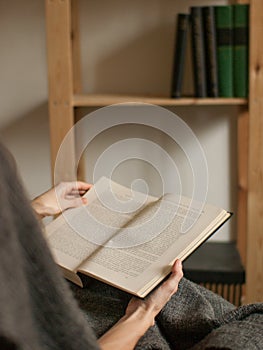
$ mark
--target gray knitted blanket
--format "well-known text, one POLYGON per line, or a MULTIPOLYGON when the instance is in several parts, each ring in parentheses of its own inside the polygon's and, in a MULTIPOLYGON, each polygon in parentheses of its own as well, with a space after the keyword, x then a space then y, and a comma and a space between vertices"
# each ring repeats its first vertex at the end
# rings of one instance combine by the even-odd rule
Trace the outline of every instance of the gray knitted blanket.
MULTIPOLYGON (((190 349, 194 350, 209 349, 254 350, 263 348, 263 303, 247 305, 237 308, 219 296, 183 278, 180 284, 178 292, 176 293, 158 316, 155 325, 149 329, 136 346, 137 350, 150 350, 190 349)), ((92 279, 85 277, 85 289, 71 285, 74 294, 89 323, 98 337, 112 326, 123 315, 130 296, 123 292, 92 279)))

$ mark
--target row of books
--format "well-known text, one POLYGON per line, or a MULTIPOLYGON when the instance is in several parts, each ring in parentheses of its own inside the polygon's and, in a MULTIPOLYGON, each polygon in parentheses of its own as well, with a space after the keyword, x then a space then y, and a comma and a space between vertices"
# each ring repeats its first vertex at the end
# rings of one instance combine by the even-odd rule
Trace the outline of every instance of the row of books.
POLYGON ((179 99, 182 95, 182 90, 187 47, 187 40, 191 40, 193 71, 194 84, 196 97, 248 97, 248 57, 249 5, 243 4, 196 7, 191 7, 188 14, 178 14, 177 21, 173 71, 171 96, 179 99))

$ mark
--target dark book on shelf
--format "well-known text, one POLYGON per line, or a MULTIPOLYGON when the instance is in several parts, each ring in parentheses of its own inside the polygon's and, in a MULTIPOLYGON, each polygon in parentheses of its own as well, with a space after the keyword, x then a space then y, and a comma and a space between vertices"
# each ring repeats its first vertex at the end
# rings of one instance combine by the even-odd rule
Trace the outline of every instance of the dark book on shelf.
POLYGON ((217 47, 218 76, 219 92, 220 97, 234 97, 233 88, 233 7, 230 5, 223 5, 215 7, 216 23, 217 47))
POLYGON ((171 97, 176 98, 180 98, 182 94, 182 89, 184 70, 184 66, 186 59, 186 52, 187 40, 190 18, 190 14, 185 14, 179 13, 177 17, 177 23, 175 36, 174 57, 172 77, 172 88, 171 97))
POLYGON ((219 97, 218 86, 218 80, 217 57, 217 48, 216 35, 215 12, 215 6, 206 6, 202 8, 203 14, 204 36, 205 43, 206 61, 207 92, 208 97, 219 97))
POLYGON ((190 7, 191 17, 192 49, 193 63, 194 83, 195 89, 195 93, 196 97, 207 97, 207 88, 206 69, 205 52, 204 33, 203 22, 202 7, 190 7))
POLYGON ((248 33, 249 13, 249 5, 245 4, 234 4, 233 7, 233 63, 233 73, 234 95, 236 97, 248 97, 248 49, 249 37, 248 33))

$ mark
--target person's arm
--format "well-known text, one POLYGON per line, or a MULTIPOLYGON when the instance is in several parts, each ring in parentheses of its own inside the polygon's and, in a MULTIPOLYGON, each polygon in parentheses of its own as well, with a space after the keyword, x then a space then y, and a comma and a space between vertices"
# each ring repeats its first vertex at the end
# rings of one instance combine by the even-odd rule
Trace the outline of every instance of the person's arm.
POLYGON ((126 310, 125 316, 121 318, 117 324, 116 324, 98 340, 100 347, 104 350, 118 349, 127 350, 134 349, 138 341, 148 329, 150 326, 154 325, 154 319, 175 292, 177 291, 179 282, 183 276, 181 260, 177 260, 173 266, 171 275, 166 281, 145 300, 134 298, 132 298, 126 310))
POLYGON ((56 215, 69 208, 77 207, 83 204, 87 204, 87 199, 82 197, 93 185, 83 182, 78 181, 76 182, 63 182, 54 187, 32 200, 31 205, 34 210, 40 219, 46 216, 56 215))

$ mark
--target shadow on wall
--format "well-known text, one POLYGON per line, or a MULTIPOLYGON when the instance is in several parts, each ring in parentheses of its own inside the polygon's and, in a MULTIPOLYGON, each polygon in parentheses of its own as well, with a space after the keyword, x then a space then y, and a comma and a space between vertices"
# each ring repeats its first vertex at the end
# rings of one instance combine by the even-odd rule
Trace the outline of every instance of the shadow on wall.
MULTIPOLYGON (((188 108, 180 107, 174 107, 174 112, 178 114, 192 129, 195 134, 202 145, 208 162, 209 178, 209 182, 208 201, 223 207, 227 208, 235 214, 237 213, 237 198, 238 194, 237 181, 238 171, 237 148, 237 126, 238 106, 217 106, 215 111, 215 106, 206 106, 205 109, 188 106, 188 108)), ((237 215, 234 215, 231 220, 227 223, 225 227, 230 227, 230 240, 236 240, 237 220, 237 215)))
POLYGON ((44 102, 15 121, 5 127, 0 129, 0 136, 1 140, 7 147, 16 159, 17 165, 25 186, 31 198, 32 198, 44 191, 46 191, 51 185, 50 151, 49 139, 48 102, 44 102))
MULTIPOLYGON (((188 107, 175 107, 170 109, 185 121, 191 128, 201 144, 208 162, 209 182, 207 201, 219 206, 224 207, 235 213, 237 209, 236 205, 237 191, 236 184, 237 180, 236 119, 232 116, 237 114, 238 110, 236 106, 231 107, 227 106, 217 106, 217 114, 220 118, 216 117, 215 113, 214 106, 206 106, 204 114, 204 108, 188 107), (231 108, 231 117, 229 115, 231 108)), ((123 124, 106 130, 96 136, 88 145, 83 155, 83 159, 86 166, 86 180, 93 183, 93 176, 94 170, 101 155, 114 144, 121 140, 133 138, 139 138, 146 139, 158 144, 163 149, 172 157, 177 165, 182 183, 183 194, 191 196, 193 185, 192 172, 188 162, 182 150, 168 136, 161 132, 145 125, 127 124, 123 124)), ((138 160, 132 159, 118 164, 118 151, 112 162, 116 165, 112 174, 114 180, 129 186, 135 178, 144 178, 149 186, 150 193, 157 196, 161 195, 162 188, 160 182, 160 177, 153 168, 138 160)), ((224 230, 229 229, 228 233, 220 234, 218 239, 227 237, 231 240, 235 240, 236 224, 236 215, 226 226, 224 230)), ((160 161, 162 172, 166 174, 169 180, 169 186, 175 185, 175 177, 167 165, 160 156, 160 161)), ((95 110, 83 108, 78 110, 78 119, 85 116, 95 110)), ((94 116, 89 123, 89 132, 92 132, 93 125, 100 123, 99 119, 94 116)), ((131 119, 128 120, 132 123, 131 119)))
POLYGON ((172 58, 171 53, 173 45, 167 43, 167 38, 171 38, 169 25, 164 24, 136 37, 131 38, 126 44, 118 47, 111 50, 107 50, 107 56, 103 56, 95 65, 93 74, 95 78, 93 84, 94 92, 107 93, 111 93, 144 94, 164 95, 169 96, 170 92, 170 85, 172 70, 172 58), (162 44, 166 41, 166 45, 162 44))
MULTIPOLYGON (((86 64, 83 68, 83 77, 87 76, 90 81, 83 81, 83 85, 86 92, 98 93, 129 94, 141 95, 146 94, 160 96, 170 96, 171 91, 173 68, 174 36, 174 28, 175 24, 164 23, 135 37, 132 37, 124 43, 120 44, 116 47, 110 43, 105 42, 106 48, 104 52, 96 58, 96 62, 92 66, 86 64), (92 73, 86 74, 86 70, 92 73)), ((187 69, 186 76, 184 80, 184 93, 190 96, 193 92, 190 62, 187 59, 187 69)), ((86 53, 87 57, 85 61, 89 58, 90 54, 86 53)))

